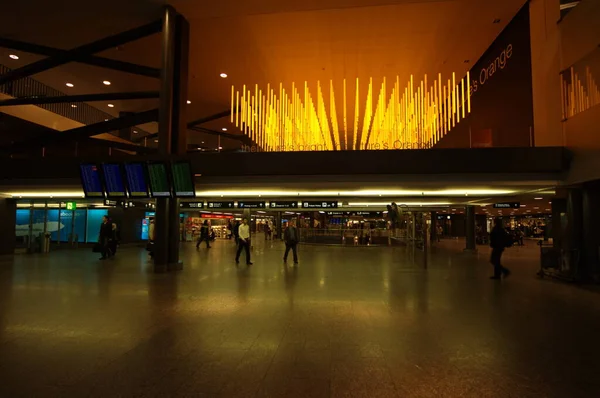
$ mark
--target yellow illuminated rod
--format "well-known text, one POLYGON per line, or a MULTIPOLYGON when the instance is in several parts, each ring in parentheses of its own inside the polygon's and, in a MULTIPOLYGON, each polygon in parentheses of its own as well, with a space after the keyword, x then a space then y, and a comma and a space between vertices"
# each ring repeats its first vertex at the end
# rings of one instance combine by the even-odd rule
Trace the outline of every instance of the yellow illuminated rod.
MULTIPOLYGON (((231 121, 262 151, 343 150, 378 149, 406 149, 429 148, 435 145, 471 112, 470 86, 470 74, 458 82, 454 73, 445 82, 441 74, 434 75, 435 79, 430 79, 426 76, 418 83, 412 74, 405 87, 401 88, 399 76, 389 82, 385 77, 376 83, 372 77, 361 88, 361 83, 357 77, 354 100, 354 115, 351 114, 352 93, 348 91, 345 78, 338 87, 331 79, 328 95, 319 82, 313 85, 305 81, 302 93, 302 86, 292 82, 290 92, 280 82, 278 92, 269 84, 264 92, 257 84, 253 89, 244 85, 241 92, 232 87, 231 100, 232 112, 231 121), (342 104, 341 110, 335 97, 335 89, 342 90, 342 104), (353 123, 349 122, 348 117, 353 117, 353 123), (361 99, 365 106, 361 110, 361 99)), ((563 102, 568 103, 567 114, 596 102, 600 95, 595 94, 591 99, 580 99, 581 85, 576 83, 570 90, 563 90, 563 102)), ((578 81, 574 75, 572 81, 578 81)))

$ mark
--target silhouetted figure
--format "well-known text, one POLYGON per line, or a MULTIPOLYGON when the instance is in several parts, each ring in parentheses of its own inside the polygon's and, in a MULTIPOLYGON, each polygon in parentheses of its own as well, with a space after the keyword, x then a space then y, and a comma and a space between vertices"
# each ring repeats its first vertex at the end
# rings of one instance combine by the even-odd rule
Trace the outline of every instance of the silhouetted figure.
POLYGON ((510 270, 501 265, 501 259, 504 248, 512 246, 512 238, 504 228, 501 219, 495 219, 495 225, 490 234, 490 244, 492 251, 490 261, 494 267, 494 274, 490 279, 500 279, 502 275, 506 278, 510 274, 510 270))
POLYGON ((103 216, 103 221, 100 228, 99 238, 99 242, 102 249, 101 253, 102 257, 99 260, 106 260, 109 252, 109 247, 110 241, 113 235, 112 225, 109 221, 108 216, 103 216))
POLYGON ((208 224, 208 220, 205 220, 200 230, 200 236, 198 242, 197 240, 196 248, 198 249, 200 245, 205 240, 207 249, 211 247, 210 244, 210 228, 208 224))
POLYGON ((297 246, 299 239, 299 232, 295 225, 295 222, 291 221, 288 225, 284 232, 284 239, 286 248, 283 260, 285 262, 287 262, 287 258, 290 250, 292 250, 293 254, 294 264, 298 264, 297 246))

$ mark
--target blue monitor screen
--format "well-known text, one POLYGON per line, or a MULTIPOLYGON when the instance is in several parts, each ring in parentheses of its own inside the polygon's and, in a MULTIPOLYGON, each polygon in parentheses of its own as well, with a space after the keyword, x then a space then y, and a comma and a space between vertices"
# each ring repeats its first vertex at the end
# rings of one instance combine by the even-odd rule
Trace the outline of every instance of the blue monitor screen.
POLYGON ((94 164, 80 164, 80 170, 83 189, 86 197, 96 198, 100 198, 104 197, 101 179, 99 171, 98 166, 94 164))
POLYGON ((105 180, 107 195, 109 197, 125 197, 126 195, 125 186, 122 173, 121 168, 119 164, 103 164, 103 169, 105 180))
POLYGON ((126 176, 129 193, 131 198, 148 198, 148 183, 145 169, 145 165, 142 163, 131 163, 125 165, 126 176))

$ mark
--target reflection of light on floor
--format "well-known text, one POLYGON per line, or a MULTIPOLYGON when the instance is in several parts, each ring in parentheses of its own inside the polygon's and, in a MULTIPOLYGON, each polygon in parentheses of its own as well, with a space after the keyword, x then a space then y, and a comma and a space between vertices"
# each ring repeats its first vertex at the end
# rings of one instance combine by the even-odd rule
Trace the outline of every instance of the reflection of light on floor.
POLYGON ((325 284, 325 278, 321 278, 319 284, 322 288, 325 284))

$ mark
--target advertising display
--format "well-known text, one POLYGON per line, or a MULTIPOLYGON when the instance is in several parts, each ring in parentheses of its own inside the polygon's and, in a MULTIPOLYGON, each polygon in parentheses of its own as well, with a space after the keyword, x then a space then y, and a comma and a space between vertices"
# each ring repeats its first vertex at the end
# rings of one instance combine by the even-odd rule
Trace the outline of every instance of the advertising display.
POLYGON ((121 198, 126 197, 126 193, 122 170, 120 164, 110 163, 103 163, 102 166, 107 196, 113 198, 121 198))
POLYGON ((125 171, 128 191, 131 198, 146 198, 149 196, 148 179, 145 166, 143 163, 129 163, 125 165, 125 171))
POLYGON ((80 164, 80 173, 82 185, 84 193, 87 198, 100 198, 104 197, 103 186, 98 166, 95 164, 80 164))
POLYGON ((195 197, 195 190, 194 177, 189 162, 173 162, 171 168, 173 185, 175 197, 183 198, 190 197, 195 197))
POLYGON ((161 197, 170 197, 172 196, 169 182, 166 164, 157 162, 155 163, 149 163, 147 167, 150 185, 150 189, 152 197, 156 198, 161 197))

